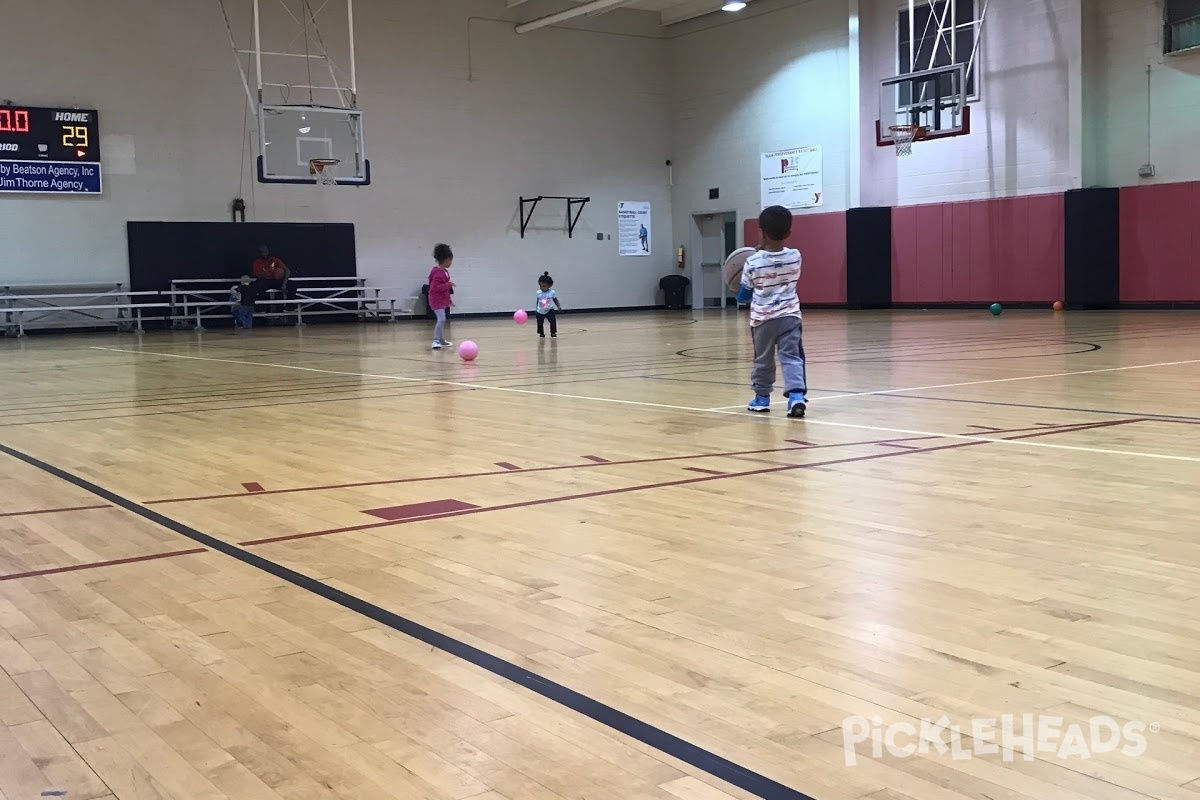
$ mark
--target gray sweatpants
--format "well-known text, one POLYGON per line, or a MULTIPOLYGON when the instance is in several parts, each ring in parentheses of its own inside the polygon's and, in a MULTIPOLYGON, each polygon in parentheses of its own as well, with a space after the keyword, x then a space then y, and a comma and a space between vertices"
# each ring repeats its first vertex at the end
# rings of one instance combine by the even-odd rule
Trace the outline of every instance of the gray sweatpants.
POLYGON ((776 376, 776 352, 783 372, 784 391, 785 397, 794 393, 805 395, 807 391, 804 350, 802 342, 802 324, 799 318, 790 316, 765 320, 760 324, 752 328, 755 356, 752 374, 752 386, 757 395, 770 395, 773 390, 776 376))

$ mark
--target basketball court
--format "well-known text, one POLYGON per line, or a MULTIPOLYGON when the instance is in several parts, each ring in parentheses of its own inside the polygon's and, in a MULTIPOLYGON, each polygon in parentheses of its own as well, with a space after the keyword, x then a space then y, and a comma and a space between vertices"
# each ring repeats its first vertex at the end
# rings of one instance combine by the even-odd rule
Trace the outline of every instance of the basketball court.
POLYGON ((1200 187, 1193 142, 1200 12, 1192 0, 1165 0, 1163 22, 1128 0, 749 0, 463 0, 210 0, 172 10, 121 0, 122 15, 46 0, 45 16, 73 20, 48 33, 25 8, 2 16, 30 38, 0 48, 0 70, 37 62, 28 42, 60 45, 70 76, 46 68, 0 110, 0 714, 0 800, 58 796, 75 800, 1200 800, 1200 255, 1194 218, 1200 187), (758 211, 776 204, 795 212, 788 245, 800 249, 808 415, 748 413, 754 345, 737 289, 760 240, 758 211), (430 250, 452 243, 455 299, 447 337, 477 344, 477 360, 431 339, 430 250), (539 338, 526 313, 543 270, 565 304, 554 339, 539 338), (257 287, 248 301, 228 286, 252 269, 257 287), (255 322, 252 332, 231 327, 231 303, 255 322))
POLYGON ((425 331, 408 326, 279 329, 250 340, 223 333, 38 339, 3 353, 4 404, 3 599, 7 797, 34 796, 51 786, 81 797, 544 797, 1089 798, 1188 797, 1196 750, 1194 652, 1200 557, 1178 519, 1194 503, 1199 422, 1189 391, 1200 357, 1200 316, 1181 312, 1082 315, 813 311, 806 318, 813 410, 805 421, 741 411, 750 343, 735 315, 564 316, 561 340, 535 341, 507 322, 457 321, 489 357, 468 365, 449 352, 421 354, 425 331), (1109 752, 1073 762, 1045 754, 871 759, 868 740, 854 769, 845 765, 842 721, 856 716, 890 723, 931 716, 969 726, 969 720, 1024 713, 1082 723, 1099 714, 1155 726, 1142 759, 1109 752))

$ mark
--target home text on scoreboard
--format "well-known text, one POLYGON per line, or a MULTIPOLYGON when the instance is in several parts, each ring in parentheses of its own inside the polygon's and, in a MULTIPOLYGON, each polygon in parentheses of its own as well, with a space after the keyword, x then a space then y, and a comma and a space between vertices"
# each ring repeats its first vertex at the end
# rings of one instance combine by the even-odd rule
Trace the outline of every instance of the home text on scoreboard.
POLYGON ((0 107, 0 193, 99 194, 102 190, 98 112, 94 110, 53 108, 6 105, 0 107))

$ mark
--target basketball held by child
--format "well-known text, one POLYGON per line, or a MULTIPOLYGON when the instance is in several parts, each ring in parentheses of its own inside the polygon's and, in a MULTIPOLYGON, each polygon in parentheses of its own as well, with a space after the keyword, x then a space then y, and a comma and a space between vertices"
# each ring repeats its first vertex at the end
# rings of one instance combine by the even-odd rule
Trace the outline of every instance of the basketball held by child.
POLYGON ((479 351, 478 345, 474 342, 469 340, 461 343, 458 349, 458 353, 461 359, 467 362, 473 361, 477 358, 479 351))
POLYGON ((744 247, 736 250, 727 257, 722 269, 723 280, 730 292, 736 294, 740 289, 742 273, 749 257, 756 252, 756 248, 744 247))

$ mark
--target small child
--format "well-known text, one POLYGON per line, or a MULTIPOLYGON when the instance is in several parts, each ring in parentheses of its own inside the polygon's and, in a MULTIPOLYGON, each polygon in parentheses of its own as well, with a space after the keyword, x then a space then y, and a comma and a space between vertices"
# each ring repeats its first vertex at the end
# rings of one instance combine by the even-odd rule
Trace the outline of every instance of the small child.
POLYGON ((253 328, 253 320, 255 308, 255 302, 260 292, 260 288, 249 275, 243 275, 239 283, 231 288, 230 302, 233 306, 233 316, 235 328, 250 330, 253 328))
POLYGON ((752 374, 752 385, 756 396, 746 407, 753 412, 768 412, 776 373, 776 352, 782 369, 789 417, 804 417, 807 405, 805 360, 802 339, 801 313, 797 291, 797 283, 801 273, 801 253, 784 245, 791 233, 792 213, 785 208, 773 205, 762 212, 758 220, 762 238, 760 249, 749 257, 743 271, 738 303, 749 301, 755 356, 752 374))
POLYGON ((444 333, 448 310, 452 305, 451 294, 455 285, 451 280, 449 271, 454 258, 451 248, 445 244, 437 244, 433 252, 433 257, 437 263, 432 269, 428 279, 428 307, 436 316, 432 347, 435 350, 452 346, 452 342, 447 340, 444 333))
POLYGON ((540 337, 545 339, 544 325, 546 320, 549 319, 551 338, 557 338, 557 331, 556 310, 561 311, 562 307, 553 288, 554 280, 547 271, 538 278, 539 291, 537 292, 535 310, 537 322, 537 330, 540 337))

